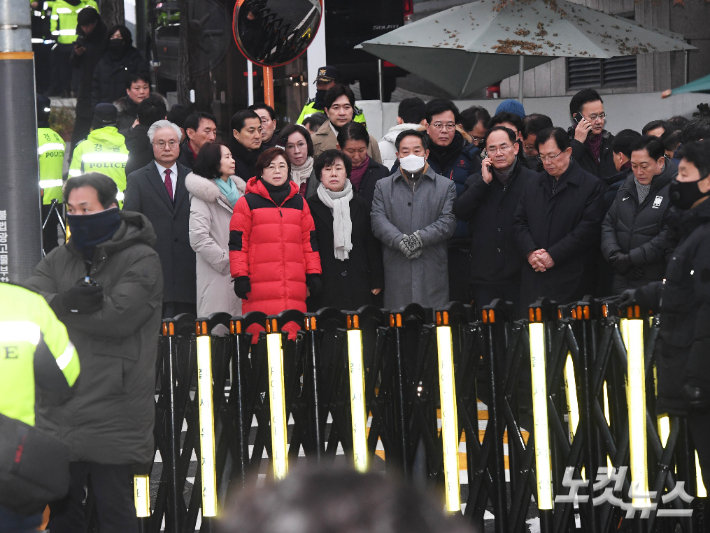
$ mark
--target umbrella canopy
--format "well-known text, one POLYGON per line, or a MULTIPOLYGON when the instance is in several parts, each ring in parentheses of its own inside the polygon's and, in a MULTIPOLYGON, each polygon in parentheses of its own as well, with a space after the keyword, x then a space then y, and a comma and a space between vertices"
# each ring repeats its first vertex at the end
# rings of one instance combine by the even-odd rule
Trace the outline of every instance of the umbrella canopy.
POLYGON ((694 92, 710 93, 710 75, 708 75, 680 87, 673 89, 669 94, 676 94, 694 92))
POLYGON ((371 54, 393 63, 428 80, 459 98, 465 97, 476 90, 518 73, 520 66, 519 56, 524 56, 524 69, 532 68, 558 57, 606 58, 646 53, 685 50, 695 48, 669 32, 636 24, 626 19, 602 13, 586 7, 563 0, 510 0, 502 8, 499 0, 480 0, 440 12, 365 42, 358 46, 371 54))

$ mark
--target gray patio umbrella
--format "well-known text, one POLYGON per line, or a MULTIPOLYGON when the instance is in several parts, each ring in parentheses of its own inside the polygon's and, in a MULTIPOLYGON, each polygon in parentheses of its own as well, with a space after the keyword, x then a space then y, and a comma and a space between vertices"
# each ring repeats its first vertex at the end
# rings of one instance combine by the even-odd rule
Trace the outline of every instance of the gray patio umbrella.
MULTIPOLYGON (((668 31, 648 27, 563 0, 510 0, 502 8, 500 0, 480 0, 440 12, 367 41, 357 47, 422 77, 459 98, 463 98, 476 90, 559 57, 607 58, 656 52, 687 50, 695 48, 668 31)), ((520 80, 521 98, 523 76, 520 80)))

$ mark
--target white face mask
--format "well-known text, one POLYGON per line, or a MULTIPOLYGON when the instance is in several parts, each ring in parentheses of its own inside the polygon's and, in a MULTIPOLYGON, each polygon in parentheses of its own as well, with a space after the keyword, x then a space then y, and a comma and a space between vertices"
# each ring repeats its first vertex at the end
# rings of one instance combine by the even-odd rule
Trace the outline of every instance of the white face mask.
POLYGON ((425 165, 425 158, 421 156, 412 154, 400 159, 400 167, 404 170, 408 172, 413 173, 417 172, 423 169, 425 165))

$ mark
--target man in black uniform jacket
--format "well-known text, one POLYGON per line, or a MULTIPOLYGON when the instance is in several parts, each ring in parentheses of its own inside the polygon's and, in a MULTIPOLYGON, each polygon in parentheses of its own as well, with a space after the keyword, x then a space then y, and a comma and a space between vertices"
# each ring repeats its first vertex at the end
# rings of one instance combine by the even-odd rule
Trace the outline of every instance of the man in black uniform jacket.
POLYGON ((662 315, 657 362, 658 389, 657 412, 687 418, 693 442, 697 451, 705 485, 710 484, 710 327, 710 212, 710 202, 706 201, 710 195, 710 140, 685 144, 679 153, 680 161, 677 179, 671 183, 670 192, 672 203, 680 212, 671 223, 671 228, 681 240, 668 262, 665 282, 658 281, 637 289, 630 289, 624 292, 621 299, 621 305, 637 303, 648 310, 661 310, 662 315))

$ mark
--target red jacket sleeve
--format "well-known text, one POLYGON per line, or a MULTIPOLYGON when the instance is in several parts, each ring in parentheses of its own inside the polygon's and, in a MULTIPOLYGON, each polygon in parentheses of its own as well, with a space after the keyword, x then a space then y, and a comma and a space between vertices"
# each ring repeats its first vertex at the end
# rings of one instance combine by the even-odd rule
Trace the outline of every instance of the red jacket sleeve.
POLYGON ((230 223, 229 249, 230 269, 232 278, 243 276, 249 276, 249 242, 252 226, 252 214, 247 201, 246 197, 241 197, 236 203, 230 223))
POLYGON ((306 265, 306 274, 321 274, 322 272, 319 254, 318 252, 316 235, 314 223, 309 206, 304 199, 301 223, 302 231, 302 238, 304 254, 306 265))

